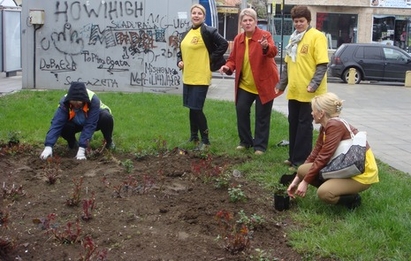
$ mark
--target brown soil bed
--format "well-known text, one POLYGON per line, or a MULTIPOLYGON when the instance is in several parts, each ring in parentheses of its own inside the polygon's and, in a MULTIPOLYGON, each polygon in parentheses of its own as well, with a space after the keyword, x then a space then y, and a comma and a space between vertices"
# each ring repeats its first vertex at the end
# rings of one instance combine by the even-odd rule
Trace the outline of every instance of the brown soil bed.
POLYGON ((166 152, 159 156, 104 152, 95 154, 86 161, 74 160, 75 152, 69 152, 62 148, 56 148, 54 155, 60 155, 46 161, 39 159, 40 150, 19 145, 15 149, 3 147, 0 153, 0 182, 3 187, 0 208, 0 260, 48 260, 52 261, 77 260, 263 260, 303 260, 302 256, 289 246, 286 228, 293 225, 288 212, 278 212, 273 209, 272 195, 254 182, 247 180, 232 168, 245 160, 176 150, 166 152), (227 188, 239 186, 246 196, 246 201, 231 202, 227 188), (222 173, 228 174, 229 187, 217 188, 215 178, 222 173), (223 218, 218 219, 216 214, 232 214, 232 220, 225 222, 228 228, 223 229, 223 218), (240 211, 251 220, 243 222, 249 231, 241 230, 240 211), (92 213, 86 216, 83 203, 88 202, 92 213), (94 253, 88 256, 87 242, 95 247, 94 253), (76 184, 80 192, 75 194, 76 184), (68 233, 68 224, 72 227, 68 233), (259 253, 255 249, 264 251, 259 253))

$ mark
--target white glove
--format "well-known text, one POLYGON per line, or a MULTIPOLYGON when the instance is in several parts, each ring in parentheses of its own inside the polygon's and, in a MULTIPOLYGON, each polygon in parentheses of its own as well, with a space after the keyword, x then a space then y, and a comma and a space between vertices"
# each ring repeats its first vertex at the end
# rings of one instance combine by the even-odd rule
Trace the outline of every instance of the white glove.
POLYGON ((76 157, 77 160, 85 160, 87 159, 85 155, 85 148, 79 147, 76 157))
POLYGON ((47 158, 52 156, 52 147, 50 146, 46 146, 40 156, 40 158, 44 160, 47 159, 47 158))

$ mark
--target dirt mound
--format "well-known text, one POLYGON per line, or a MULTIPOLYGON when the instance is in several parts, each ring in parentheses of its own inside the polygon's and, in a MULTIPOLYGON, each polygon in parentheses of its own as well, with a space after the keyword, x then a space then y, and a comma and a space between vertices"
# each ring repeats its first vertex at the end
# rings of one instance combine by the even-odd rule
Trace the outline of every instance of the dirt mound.
POLYGON ((272 195, 253 182, 247 180, 232 167, 245 160, 183 151, 177 149, 158 155, 127 154, 107 151, 96 153, 85 161, 74 160, 75 152, 59 148, 54 149, 54 158, 45 161, 39 159, 40 151, 21 146, 17 149, 3 148, 0 157, 0 181, 3 187, 3 195, 0 206, 0 260, 202 260, 301 260, 301 256, 288 245, 285 228, 292 224, 287 212, 278 212, 273 209, 272 195))

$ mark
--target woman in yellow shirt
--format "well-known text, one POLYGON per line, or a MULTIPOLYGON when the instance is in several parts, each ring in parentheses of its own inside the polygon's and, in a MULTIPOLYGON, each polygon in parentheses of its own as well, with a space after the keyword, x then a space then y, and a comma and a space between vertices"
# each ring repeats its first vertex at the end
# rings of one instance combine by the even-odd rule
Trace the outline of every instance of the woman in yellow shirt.
POLYGON ((328 55, 327 39, 323 33, 310 26, 311 18, 311 13, 307 6, 296 6, 291 9, 291 14, 295 30, 291 36, 289 44, 286 47, 286 55, 285 59, 286 65, 281 75, 280 83, 276 88, 276 93, 283 91, 287 87, 289 134, 289 151, 288 159, 284 162, 293 169, 302 164, 309 154, 312 148, 313 132, 313 128, 310 102, 313 97, 327 92, 327 80, 326 73, 329 60, 328 55))
POLYGON ((201 140, 197 147, 198 150, 203 150, 210 145, 209 136, 209 131, 206 117, 203 111, 203 107, 210 83, 211 85, 212 72, 220 68, 225 62, 224 55, 228 47, 228 42, 218 33, 216 28, 208 26, 204 23, 206 14, 205 8, 199 4, 194 4, 191 8, 191 18, 192 26, 189 31, 184 34, 180 46, 180 50, 177 55, 177 65, 183 72, 183 105, 189 108, 189 113, 190 131, 191 135, 189 141, 197 143, 199 142, 198 132, 200 132, 201 140))

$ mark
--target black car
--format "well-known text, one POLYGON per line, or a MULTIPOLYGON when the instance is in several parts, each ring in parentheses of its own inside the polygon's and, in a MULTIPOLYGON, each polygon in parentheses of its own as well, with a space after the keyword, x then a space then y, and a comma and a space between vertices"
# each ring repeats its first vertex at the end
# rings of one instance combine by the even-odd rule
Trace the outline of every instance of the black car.
POLYGON ((366 44, 362 43, 347 43, 340 46, 332 56, 329 65, 329 75, 333 77, 338 77, 347 83, 349 78, 350 68, 355 68, 355 83, 358 83, 362 80, 389 81, 396 81, 405 82, 406 71, 411 70, 411 56, 403 50, 395 46, 376 43, 370 43, 366 44))

